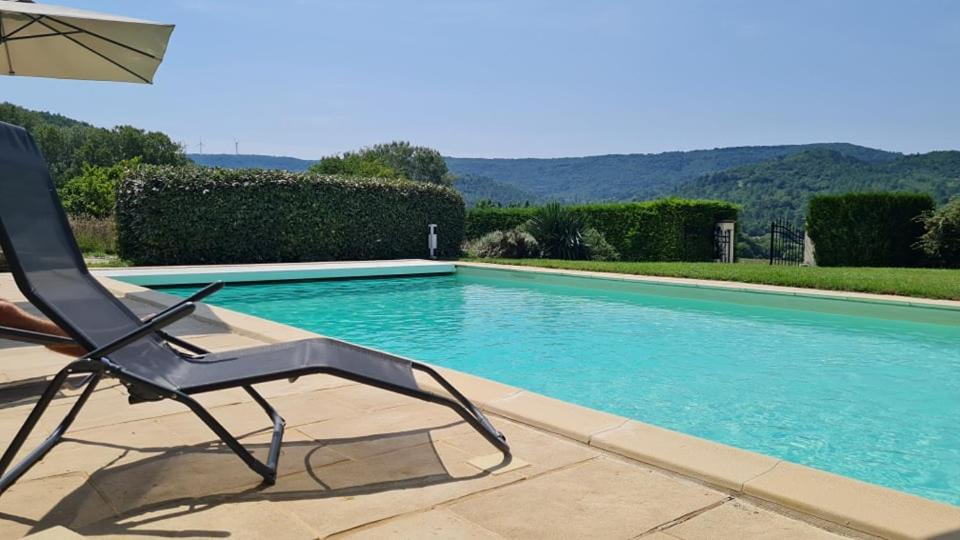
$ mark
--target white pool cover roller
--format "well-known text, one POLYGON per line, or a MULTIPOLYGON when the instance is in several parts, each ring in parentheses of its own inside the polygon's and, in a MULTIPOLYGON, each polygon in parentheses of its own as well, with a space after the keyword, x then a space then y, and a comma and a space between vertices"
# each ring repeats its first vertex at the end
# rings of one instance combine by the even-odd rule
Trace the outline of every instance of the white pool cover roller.
POLYGON ((58 6, 11 0, 0 0, 0 73, 9 75, 141 83, 151 83, 164 55, 174 26, 170 25, 58 6))

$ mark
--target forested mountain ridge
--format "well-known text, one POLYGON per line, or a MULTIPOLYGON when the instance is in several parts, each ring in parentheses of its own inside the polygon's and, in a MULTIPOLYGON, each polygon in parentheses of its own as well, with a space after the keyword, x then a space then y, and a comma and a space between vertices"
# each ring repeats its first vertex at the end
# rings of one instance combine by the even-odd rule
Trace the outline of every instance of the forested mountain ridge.
POLYGON ((453 182, 453 186, 462 194, 468 206, 472 206, 481 201, 487 201, 504 206, 515 205, 522 205, 526 203, 535 204, 540 202, 537 197, 513 186, 496 181, 486 177, 471 175, 467 174, 456 177, 453 182))
POLYGON ((809 150, 795 155, 706 175, 678 187, 673 193, 679 196, 725 200, 742 205, 741 221, 742 229, 746 234, 761 235, 767 232, 771 221, 778 218, 786 218, 798 224, 803 223, 807 201, 813 194, 867 191, 907 191, 931 194, 940 204, 955 195, 960 195, 960 151, 942 151, 902 156, 890 161, 872 163, 830 150, 809 150))
POLYGON ((245 168, 278 169, 296 172, 304 172, 320 160, 310 160, 284 156, 276 156, 253 154, 187 154, 188 158, 199 165, 212 167, 233 168, 245 168))
POLYGON ((501 183, 511 185, 542 199, 552 199, 567 202, 584 202, 610 200, 640 200, 660 197, 672 191, 682 184, 705 174, 784 157, 813 149, 827 149, 871 163, 879 163, 896 159, 900 154, 844 143, 817 143, 819 144, 737 147, 653 154, 627 154, 564 158, 532 158, 510 159, 466 158, 446 157, 448 166, 453 174, 484 176, 501 183))
MULTIPOLYGON (((466 199, 488 198, 497 202, 527 200, 559 200, 567 202, 587 202, 609 200, 639 200, 660 197, 671 192, 681 184, 706 174, 792 155, 811 149, 829 149, 868 162, 877 163, 897 159, 900 154, 844 143, 823 143, 821 144, 736 147, 654 154, 629 154, 563 158, 524 158, 518 159, 445 157, 449 169, 456 176, 467 179, 459 183, 480 191, 465 192, 466 199), (504 186, 504 193, 494 197, 489 182, 504 186), (476 195, 481 191, 492 195, 488 196, 476 195)), ((215 154, 188 154, 189 158, 198 164, 231 168, 276 168, 294 171, 304 171, 317 161, 278 156, 215 154)))

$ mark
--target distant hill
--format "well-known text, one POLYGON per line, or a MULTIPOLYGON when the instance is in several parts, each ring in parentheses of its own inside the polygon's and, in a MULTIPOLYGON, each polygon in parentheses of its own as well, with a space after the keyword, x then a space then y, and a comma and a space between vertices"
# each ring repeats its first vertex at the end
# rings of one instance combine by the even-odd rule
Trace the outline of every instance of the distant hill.
POLYGON ((187 154, 188 158, 200 165, 211 167, 234 168, 232 169, 245 168, 278 169, 302 173, 319 160, 306 160, 292 157, 251 154, 187 154))
POLYGON ((27 109, 8 102, 2 102, 0 105, 0 120, 23 127, 30 131, 34 130, 41 125, 46 125, 61 128, 69 128, 73 127, 86 128, 94 127, 90 124, 55 113, 27 109))
POLYGON ((940 203, 955 195, 960 195, 960 151, 948 151, 902 156, 892 160, 870 162, 832 150, 808 150, 795 155, 706 175, 679 187, 673 192, 679 196, 718 199, 734 202, 743 205, 741 223, 744 233, 762 236, 768 229, 772 219, 784 217, 798 224, 803 222, 807 202, 812 194, 888 190, 929 193, 940 203))
POLYGON ((513 204, 522 204, 527 203, 534 204, 538 203, 538 197, 510 185, 498 182, 486 177, 471 175, 463 175, 456 178, 453 185, 463 196, 468 206, 474 206, 478 201, 487 200, 505 206, 513 204))
POLYGON ((844 143, 824 143, 820 144, 740 147, 653 154, 608 155, 570 158, 525 159, 446 158, 448 166, 454 174, 483 176, 530 193, 541 199, 553 199, 569 202, 646 199, 662 196, 686 182, 705 174, 784 157, 813 149, 827 149, 871 163, 880 163, 897 159, 900 154, 844 143))

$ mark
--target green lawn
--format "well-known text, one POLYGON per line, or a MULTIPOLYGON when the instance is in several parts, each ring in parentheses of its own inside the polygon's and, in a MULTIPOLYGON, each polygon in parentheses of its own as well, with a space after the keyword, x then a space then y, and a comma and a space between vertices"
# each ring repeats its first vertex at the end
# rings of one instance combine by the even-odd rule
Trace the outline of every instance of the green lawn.
POLYGON ((740 263, 732 264, 665 262, 618 262, 572 261, 537 259, 463 259, 469 261, 549 268, 607 272, 629 274, 718 280, 831 290, 850 291, 939 299, 960 300, 960 270, 913 268, 795 267, 740 263))

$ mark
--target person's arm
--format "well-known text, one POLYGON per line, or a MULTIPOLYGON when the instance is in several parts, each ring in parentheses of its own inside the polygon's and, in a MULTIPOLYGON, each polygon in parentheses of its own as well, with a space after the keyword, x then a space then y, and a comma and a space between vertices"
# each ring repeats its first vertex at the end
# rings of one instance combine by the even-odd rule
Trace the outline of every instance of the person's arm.
MULTIPOLYGON (((52 322, 48 320, 33 316, 10 302, 0 299, 0 326, 5 326, 25 330, 61 336, 68 336, 65 332, 52 322)), ((64 345, 48 345, 47 349, 63 354, 78 357, 88 353, 86 349, 76 344, 68 344, 64 345)))

